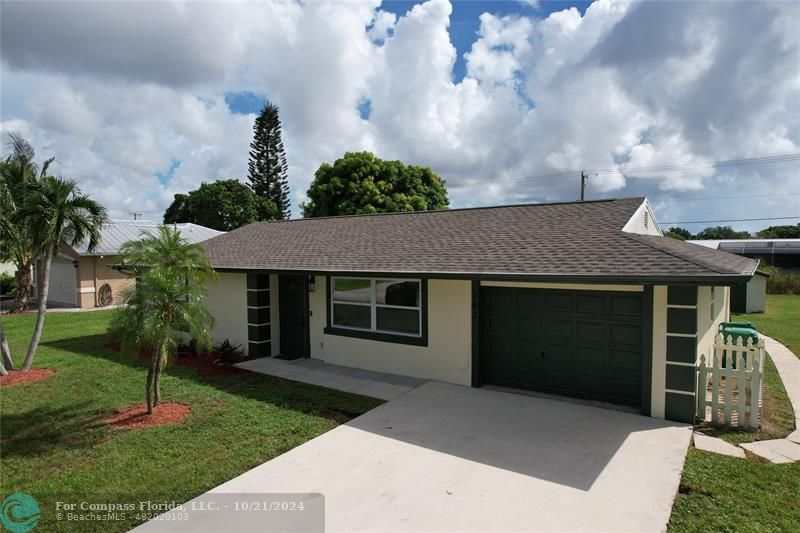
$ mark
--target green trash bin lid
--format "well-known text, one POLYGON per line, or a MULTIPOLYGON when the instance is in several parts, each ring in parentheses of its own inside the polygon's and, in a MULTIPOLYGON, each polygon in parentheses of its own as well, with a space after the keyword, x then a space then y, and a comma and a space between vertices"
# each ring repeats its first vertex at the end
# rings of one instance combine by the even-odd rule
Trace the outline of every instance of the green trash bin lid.
POLYGON ((756 330, 756 328, 751 322, 745 321, 731 321, 729 322, 722 322, 720 325, 720 329, 731 328, 745 328, 749 329, 756 330))
POLYGON ((747 338, 751 338, 755 344, 758 340, 758 332, 754 329, 743 327, 723 327, 721 330, 726 342, 729 336, 733 337, 733 341, 735 342, 741 337, 746 344, 747 338))

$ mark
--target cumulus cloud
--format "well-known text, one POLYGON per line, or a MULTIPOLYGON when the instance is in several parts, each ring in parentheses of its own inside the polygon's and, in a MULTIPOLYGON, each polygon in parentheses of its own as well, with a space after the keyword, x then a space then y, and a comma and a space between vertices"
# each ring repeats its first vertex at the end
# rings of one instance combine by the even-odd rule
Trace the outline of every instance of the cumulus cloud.
MULTIPOLYGON (((650 193, 662 217, 676 219, 697 206, 672 199, 724 186, 726 191, 747 185, 787 191, 795 175, 787 164, 714 170, 712 161, 800 151, 800 74, 800 38, 790 22, 800 17, 800 6, 787 2, 742 4, 641 2, 597 0, 582 14, 572 7, 540 17, 537 10, 522 10, 516 15, 481 14, 479 31, 465 55, 466 75, 461 81, 452 77, 457 54, 449 33, 453 7, 448 0, 427 0, 399 17, 381 8, 380 0, 305 2, 275 0, 261 3, 167 2, 9 2, 2 7, 2 130, 27 134, 42 155, 56 154, 60 173, 73 176, 121 217, 134 210, 158 219, 175 192, 184 192, 219 177, 244 177, 253 116, 232 113, 223 100, 227 91, 250 91, 280 105, 294 199, 300 202, 317 166, 348 151, 368 149, 387 157, 430 166, 447 180, 454 205, 575 199, 580 169, 618 169, 590 176, 590 197, 650 193), (655 165, 692 166, 688 171, 654 173, 635 169, 655 165), (372 112, 364 119, 357 109, 367 101, 372 112), (547 177, 569 170, 575 177, 547 177), (37 31, 26 30, 35 19, 37 31)), ((798 213, 796 196, 763 199, 763 206, 778 214, 798 213)))

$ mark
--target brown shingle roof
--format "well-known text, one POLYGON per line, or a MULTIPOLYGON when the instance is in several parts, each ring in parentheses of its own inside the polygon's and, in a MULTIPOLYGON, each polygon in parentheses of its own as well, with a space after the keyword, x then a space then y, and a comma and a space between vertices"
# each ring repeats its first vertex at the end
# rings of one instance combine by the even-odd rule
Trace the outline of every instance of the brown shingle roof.
POLYGON ((539 204, 392 214, 332 217, 253 223, 203 243, 214 266, 219 269, 254 269, 275 271, 401 273, 499 277, 579 279, 594 278, 628 280, 751 276, 756 263, 745 258, 661 237, 649 237, 625 233, 621 229, 643 202, 643 197, 578 203, 539 204))

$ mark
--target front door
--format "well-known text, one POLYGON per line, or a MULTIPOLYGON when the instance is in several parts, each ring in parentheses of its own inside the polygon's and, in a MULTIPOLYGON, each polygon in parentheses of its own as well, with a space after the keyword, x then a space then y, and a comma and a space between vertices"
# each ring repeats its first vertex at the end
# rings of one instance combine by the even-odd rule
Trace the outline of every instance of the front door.
POLYGON ((308 292, 307 277, 300 275, 279 275, 279 292, 280 354, 288 356, 309 357, 308 292))

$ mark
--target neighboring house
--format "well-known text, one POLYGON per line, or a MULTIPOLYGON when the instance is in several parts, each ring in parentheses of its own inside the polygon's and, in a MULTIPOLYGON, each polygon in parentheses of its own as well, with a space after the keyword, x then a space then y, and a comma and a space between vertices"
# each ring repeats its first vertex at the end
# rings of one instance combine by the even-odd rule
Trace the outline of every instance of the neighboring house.
MULTIPOLYGON (((785 269, 800 269, 800 239, 731 239, 727 240, 690 240, 691 243, 759 260, 764 264, 785 269)), ((731 298, 731 311, 737 313, 743 313, 764 312, 766 303, 766 290, 768 274, 759 273, 745 284, 741 284, 733 288, 731 298)))
MULTIPOLYGON (((152 234, 158 229, 159 223, 145 221, 114 221, 104 226, 99 246, 90 253, 85 242, 74 248, 64 244, 58 256, 52 261, 48 297, 48 304, 63 306, 86 308, 101 307, 117 303, 119 291, 133 282, 128 275, 113 268, 118 261, 118 255, 121 247, 125 242, 142 238, 143 234, 152 234)), ((206 227, 190 223, 172 224, 188 240, 193 243, 199 243, 223 233, 206 227)))
POLYGON ((211 336, 246 345, 251 356, 289 355, 320 359, 331 363, 470 386, 492 385, 579 397, 635 406, 645 415, 682 421, 694 420, 695 363, 699 353, 709 353, 720 322, 728 318, 729 286, 752 278, 757 261, 664 237, 645 198, 291 220, 250 224, 203 243, 220 278, 209 284, 207 303, 217 320, 211 336))

